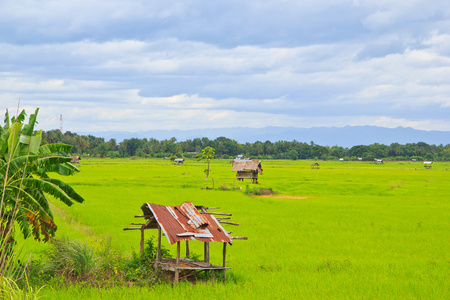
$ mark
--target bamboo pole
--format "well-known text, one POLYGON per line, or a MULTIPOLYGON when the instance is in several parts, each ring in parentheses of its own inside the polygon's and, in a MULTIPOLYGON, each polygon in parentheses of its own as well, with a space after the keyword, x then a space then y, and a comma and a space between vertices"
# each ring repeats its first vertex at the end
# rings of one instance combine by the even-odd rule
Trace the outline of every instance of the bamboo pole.
POLYGON ((189 246, 189 242, 190 241, 186 240, 186 257, 189 258, 190 256, 189 246))

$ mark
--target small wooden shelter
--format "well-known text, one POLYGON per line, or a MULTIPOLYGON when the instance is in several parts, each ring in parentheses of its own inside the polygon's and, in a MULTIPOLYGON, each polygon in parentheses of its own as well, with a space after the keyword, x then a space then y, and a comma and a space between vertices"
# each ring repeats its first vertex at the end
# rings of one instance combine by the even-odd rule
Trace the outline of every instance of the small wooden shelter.
POLYGON ((184 163, 184 159, 180 158, 176 159, 174 159, 174 163, 177 164, 183 164, 184 163))
POLYGON ((320 167, 319 163, 316 162, 316 163, 311 164, 311 169, 320 169, 320 167))
POLYGON ((262 175, 263 170, 261 166, 261 161, 253 160, 243 160, 239 161, 235 161, 232 168, 232 171, 237 171, 236 178, 237 179, 239 180, 250 179, 252 183, 257 183, 258 181, 258 173, 262 175))
POLYGON ((433 162, 431 161, 424 161, 423 163, 425 168, 432 168, 432 166, 433 162))
POLYGON ((73 159, 69 162, 73 164, 74 163, 78 163, 81 158, 80 156, 70 156, 71 159, 73 159))
POLYGON ((231 268, 226 267, 226 247, 227 243, 231 245, 234 239, 248 239, 245 237, 230 237, 232 233, 227 231, 222 227, 222 223, 234 225, 240 224, 222 221, 222 219, 229 219, 229 217, 216 218, 214 215, 231 216, 231 214, 215 212, 208 212, 208 209, 216 209, 220 207, 209 208, 202 206, 195 206, 190 202, 185 202, 178 206, 168 206, 149 203, 144 203, 141 207, 143 215, 136 215, 135 218, 145 218, 146 223, 133 223, 130 225, 138 225, 141 227, 127 228, 123 230, 141 230, 140 252, 142 256, 144 251, 144 230, 149 229, 158 229, 158 242, 156 260, 152 263, 155 269, 160 268, 164 270, 175 272, 175 282, 203 271, 218 270, 222 270, 226 279, 226 270, 231 268), (223 243, 223 262, 222 266, 214 265, 210 264, 209 247, 209 242, 219 242, 223 243), (195 261, 189 258, 189 240, 204 242, 204 261, 195 261), (170 244, 177 244, 177 258, 161 258, 161 242, 162 230, 170 244), (186 258, 180 258, 180 242, 185 240, 186 246, 186 258), (181 272, 185 272, 181 278, 179 277, 181 272))

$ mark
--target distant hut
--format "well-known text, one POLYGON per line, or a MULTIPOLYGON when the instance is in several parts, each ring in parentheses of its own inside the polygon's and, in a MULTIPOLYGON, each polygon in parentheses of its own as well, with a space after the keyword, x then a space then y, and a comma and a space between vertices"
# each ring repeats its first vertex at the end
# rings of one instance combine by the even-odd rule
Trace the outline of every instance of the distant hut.
POLYGON ((79 160, 82 158, 79 156, 70 156, 71 159, 73 159, 69 162, 73 164, 74 163, 79 163, 79 160))
POLYGON ((423 163, 425 168, 432 168, 432 163, 434 162, 430 161, 424 161, 423 163))
POLYGON ((311 164, 311 169, 320 169, 320 167, 319 163, 315 163, 311 164))
POLYGON ((261 161, 243 160, 241 161, 235 161, 232 168, 232 171, 237 171, 236 178, 237 180, 251 179, 252 184, 253 183, 257 183, 258 181, 258 173, 262 175, 263 174, 262 172, 261 161))
POLYGON ((383 160, 379 159, 375 159, 374 162, 376 164, 383 164, 384 163, 383 160))
POLYGON ((184 159, 180 158, 178 159, 176 159, 174 160, 175 164, 183 164, 184 163, 184 159))

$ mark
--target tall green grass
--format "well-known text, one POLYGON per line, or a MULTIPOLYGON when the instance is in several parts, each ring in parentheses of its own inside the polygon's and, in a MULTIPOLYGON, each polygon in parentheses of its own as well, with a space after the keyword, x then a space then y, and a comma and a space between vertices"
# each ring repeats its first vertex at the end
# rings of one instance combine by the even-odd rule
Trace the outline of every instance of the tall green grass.
MULTIPOLYGON (((175 287, 164 285, 148 288, 134 288, 88 289, 75 286, 57 290, 45 289, 43 293, 52 299, 123 298, 143 299, 149 297, 159 299, 173 299, 181 297, 227 299, 309 299, 316 298, 375 299, 450 299, 450 207, 449 203, 450 187, 450 164, 436 163, 432 169, 425 170, 421 163, 396 162, 377 165, 364 162, 320 162, 320 170, 310 169, 311 161, 262 161, 264 174, 259 177, 260 186, 281 193, 275 197, 247 197, 244 192, 249 182, 236 182, 228 160, 214 160, 211 165, 210 181, 205 182, 202 163, 188 160, 181 166, 162 160, 128 159, 83 160, 80 165, 81 174, 66 179, 87 201, 67 209, 58 203, 54 203, 57 212, 58 236, 66 235, 87 240, 95 244, 111 238, 111 246, 131 257, 132 250, 139 251, 139 232, 128 232, 121 230, 135 220, 133 216, 141 213, 140 206, 145 202, 174 205, 187 201, 206 206, 220 206, 220 211, 232 213, 232 221, 241 225, 225 227, 237 235, 249 237, 248 241, 236 240, 227 252, 227 265, 231 267, 227 282, 182 283, 175 287), (216 188, 223 184, 237 189, 228 191, 201 189, 212 184, 212 177, 216 188)), ((221 264, 221 245, 211 243, 211 262, 221 264)), ((29 248, 36 253, 46 251, 46 245, 29 244, 29 248)), ((203 244, 192 242, 190 251, 203 254, 203 244)), ((164 239, 162 244, 173 252, 175 248, 164 239)), ((147 237, 153 232, 147 230, 147 237)))

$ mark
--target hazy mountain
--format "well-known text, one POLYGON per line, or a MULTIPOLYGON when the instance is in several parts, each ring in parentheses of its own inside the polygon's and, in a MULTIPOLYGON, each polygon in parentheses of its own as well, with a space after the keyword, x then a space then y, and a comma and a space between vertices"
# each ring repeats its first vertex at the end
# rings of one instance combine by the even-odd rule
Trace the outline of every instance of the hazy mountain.
POLYGON ((89 134, 99 137, 103 137, 106 141, 114 137, 119 142, 124 139, 135 138, 154 138, 158 140, 169 139, 174 136, 179 142, 190 139, 206 137, 210 139, 214 139, 221 136, 236 140, 240 143, 271 140, 270 141, 275 142, 281 140, 290 141, 295 140, 309 143, 312 141, 316 144, 324 146, 330 146, 337 145, 345 147, 351 147, 355 145, 366 145, 377 143, 389 145, 392 143, 397 142, 401 144, 423 142, 430 144, 450 144, 450 131, 429 131, 417 130, 410 128, 399 127, 395 128, 388 128, 372 126, 348 126, 344 127, 322 127, 304 128, 282 127, 248 128, 240 127, 232 128, 210 129, 186 130, 155 130, 135 132, 102 132, 80 133, 85 135, 89 134))

